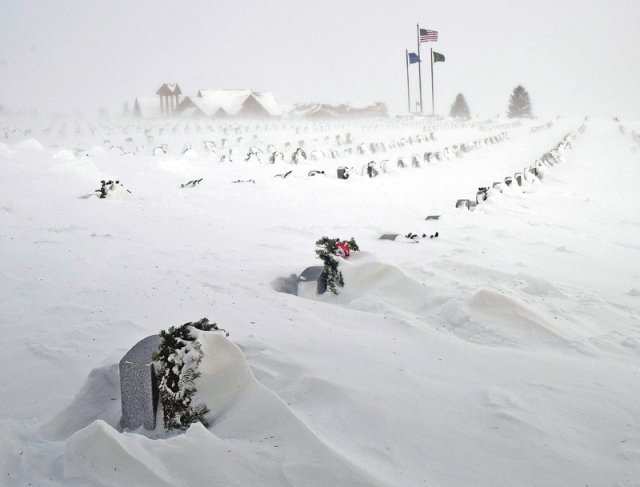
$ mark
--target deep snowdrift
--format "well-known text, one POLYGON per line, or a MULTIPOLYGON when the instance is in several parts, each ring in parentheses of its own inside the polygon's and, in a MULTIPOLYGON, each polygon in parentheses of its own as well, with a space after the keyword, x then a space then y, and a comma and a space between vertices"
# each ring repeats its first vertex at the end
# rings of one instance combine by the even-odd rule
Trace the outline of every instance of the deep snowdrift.
POLYGON ((630 129, 622 133, 615 122, 590 120, 558 164, 544 169, 544 178, 496 191, 473 211, 453 208, 457 198, 475 199, 476 190, 524 170, 583 122, 557 119, 551 129, 531 134, 528 126, 423 126, 416 122, 362 122, 331 124, 209 127, 170 122, 144 126, 92 126, 60 122, 44 130, 11 129, 0 147, 0 324, 4 336, 0 381, 0 476, 6 485, 580 485, 640 485, 639 371, 640 343, 640 195, 640 154, 630 129), (117 361, 142 337, 205 315, 231 332, 229 339, 213 334, 205 339, 206 352, 198 395, 211 408, 211 426, 194 425, 182 434, 119 431, 120 402, 117 361), (316 264, 314 242, 321 236, 355 238, 363 250, 341 264, 346 283, 340 294, 300 297, 274 291, 273 281, 316 264), (508 130, 505 142, 481 145, 462 156, 400 169, 394 161, 499 134, 508 130), (326 154, 294 165, 286 161, 302 138, 309 156, 316 147, 326 154), (387 171, 372 179, 357 175, 368 161, 388 159, 387 171), (104 200, 91 195, 103 180, 119 180, 123 188, 104 200), (434 235, 439 238, 378 240, 382 232, 434 235), (286 160, 268 164, 268 149, 286 151, 286 160), (335 178, 337 166, 355 167, 348 181, 335 178), (371 154, 368 143, 385 141, 388 151, 371 154), (244 161, 251 146, 264 152, 244 161), (433 131, 438 140, 415 139, 433 131), (325 170, 326 175, 307 176, 310 170, 325 170), (329 157, 329 148, 340 152, 338 160, 329 157), (202 178, 193 188, 180 185, 202 178), (166 143, 167 153, 152 149, 166 143))

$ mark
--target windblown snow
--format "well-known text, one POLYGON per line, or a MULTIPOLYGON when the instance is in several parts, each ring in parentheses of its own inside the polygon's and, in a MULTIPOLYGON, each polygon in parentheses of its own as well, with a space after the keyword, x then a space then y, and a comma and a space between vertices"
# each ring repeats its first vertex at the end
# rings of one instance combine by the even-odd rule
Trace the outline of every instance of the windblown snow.
POLYGON ((634 135, 640 123, 560 119, 537 131, 545 121, 427 122, 417 120, 301 121, 209 123, 205 121, 109 122, 64 119, 49 123, 14 119, 0 120, 0 318, 3 348, 0 357, 0 485, 299 486, 640 486, 640 145, 634 135), (141 338, 205 316, 231 333, 203 332, 197 400, 209 406, 209 429, 198 423, 181 433, 139 430, 121 430, 118 361, 141 338), (279 280, 317 264, 314 242, 323 236, 357 240, 361 250, 339 264, 346 284, 339 294, 279 293, 279 280), (527 171, 563 140, 568 142, 554 164, 538 164, 539 178, 527 171), (458 199, 476 200, 478 187, 489 187, 488 198, 471 210, 455 207, 458 199), (307 155, 293 164, 291 156, 299 146, 307 155), (523 172, 522 186, 503 181, 523 172), (349 169, 349 179, 336 178, 339 166, 349 169), (375 162, 377 177, 367 177, 368 162, 375 162), (395 240, 379 240, 384 233, 400 234, 395 240), (100 199, 101 180, 110 188, 100 199))

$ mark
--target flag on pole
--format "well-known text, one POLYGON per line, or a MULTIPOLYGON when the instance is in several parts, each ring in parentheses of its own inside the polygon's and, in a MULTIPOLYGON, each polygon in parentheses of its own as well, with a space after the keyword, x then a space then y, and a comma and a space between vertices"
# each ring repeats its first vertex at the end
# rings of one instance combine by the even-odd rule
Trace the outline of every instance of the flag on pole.
POLYGON ((433 63, 440 62, 445 62, 445 57, 443 54, 433 51, 433 63))
POLYGON ((419 29, 419 38, 421 43, 423 42, 427 42, 431 41, 436 42, 438 39, 438 31, 431 30, 427 29, 419 29))
POLYGON ((408 53, 409 64, 412 64, 421 62, 420 58, 419 57, 416 53, 410 52, 412 53, 408 53))

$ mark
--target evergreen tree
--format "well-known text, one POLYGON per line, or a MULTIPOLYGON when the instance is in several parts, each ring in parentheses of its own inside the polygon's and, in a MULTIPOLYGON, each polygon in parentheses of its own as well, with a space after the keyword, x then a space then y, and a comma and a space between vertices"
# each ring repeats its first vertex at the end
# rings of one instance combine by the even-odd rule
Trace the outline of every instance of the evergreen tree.
POLYGON ((465 98, 463 94, 459 93, 456 97, 454 102, 451 107, 450 112, 450 117, 458 117, 466 119, 470 119, 470 112, 465 98))
POLYGON ((520 118, 525 117, 532 118, 532 108, 529 94, 522 85, 518 85, 514 90, 510 98, 508 116, 510 118, 520 118))

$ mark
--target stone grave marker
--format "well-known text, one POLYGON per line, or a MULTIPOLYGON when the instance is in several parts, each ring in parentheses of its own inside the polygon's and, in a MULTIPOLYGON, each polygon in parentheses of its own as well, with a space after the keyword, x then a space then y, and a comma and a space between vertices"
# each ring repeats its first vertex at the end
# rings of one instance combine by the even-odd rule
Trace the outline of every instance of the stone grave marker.
POLYGON ((325 294, 327 287, 327 280, 326 275, 324 271, 324 266, 313 266, 305 269, 300 275, 298 280, 298 284, 303 283, 316 282, 316 290, 317 294, 325 294))
POLYGON ((119 364, 122 414, 121 423, 122 428, 135 429, 142 425, 148 430, 155 430, 156 415, 158 400, 158 386, 153 364, 152 356, 158 350, 161 339, 159 335, 152 335, 141 340, 124 355, 119 364))

